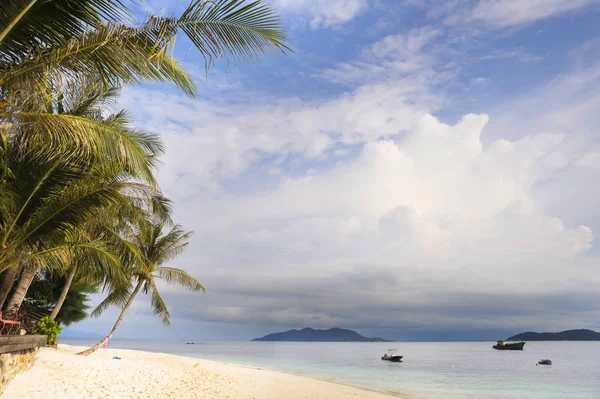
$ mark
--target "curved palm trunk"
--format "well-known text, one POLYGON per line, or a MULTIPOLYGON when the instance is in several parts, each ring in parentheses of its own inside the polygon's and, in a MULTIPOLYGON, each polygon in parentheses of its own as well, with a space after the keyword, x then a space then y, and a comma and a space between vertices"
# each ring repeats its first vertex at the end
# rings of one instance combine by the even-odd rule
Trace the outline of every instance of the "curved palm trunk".
MULTIPOLYGON (((135 297, 139 292, 142 287, 144 281, 140 280, 134 290, 127 302, 123 308, 121 313, 110 332, 107 336, 109 339, 113 336, 121 322, 126 312, 131 305, 135 297)), ((99 349, 103 346, 105 341, 103 340, 98 343, 90 348, 84 351, 77 353, 77 355, 81 355, 86 356, 94 352, 99 349)))
POLYGON ((9 311, 17 310, 19 309, 28 290, 35 276, 39 270, 39 267, 35 264, 29 264, 25 269, 22 274, 18 284, 14 292, 6 306, 6 310, 9 311))
POLYGON ((77 264, 74 264, 69 271, 66 282, 63 287, 60 295, 49 317, 53 320, 56 318, 66 298, 75 275, 77 271, 77 264))
POLYGON ((8 296, 18 271, 20 265, 16 264, 3 272, 0 276, 0 309, 1 309, 8 296))

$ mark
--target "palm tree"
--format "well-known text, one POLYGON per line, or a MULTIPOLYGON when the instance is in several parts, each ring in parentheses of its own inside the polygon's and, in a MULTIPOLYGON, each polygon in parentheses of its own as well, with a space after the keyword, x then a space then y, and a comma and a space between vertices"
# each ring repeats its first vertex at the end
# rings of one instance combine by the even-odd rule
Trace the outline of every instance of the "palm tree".
POLYGON ((21 265, 15 264, 0 274, 0 308, 1 310, 8 296, 12 286, 16 278, 18 273, 21 268, 21 265))
MULTIPOLYGON (((86 82, 98 79, 105 90, 116 85, 146 81, 172 81, 190 96, 196 93, 189 75, 171 55, 179 31, 188 36, 205 59, 207 70, 220 58, 228 58, 241 63, 257 60, 270 49, 288 50, 288 40, 274 11, 261 1, 231 0, 193 0, 179 17, 162 17, 150 16, 140 25, 132 24, 131 12, 118 0, 83 0, 70 2, 26 0, 12 0, 0 8, 0 183, 11 177, 10 156, 15 137, 22 138, 21 142, 37 143, 36 154, 50 171, 57 166, 48 161, 74 158, 87 160, 98 155, 114 159, 116 163, 143 163, 135 138, 106 123, 74 113, 48 112, 48 108, 61 103, 72 87, 84 87, 86 82)), ((1 220, 2 234, 0 245, 0 273, 4 271, 2 286, 10 286, 19 269, 23 255, 8 245, 7 238, 15 232, 6 219, 1 220), (12 263, 7 263, 8 256, 13 258, 12 263)), ((42 185, 49 176, 40 175, 37 182, 42 185)), ((8 207, 16 205, 6 201, 8 207)))
MULTIPOLYGON (((106 266, 101 259, 87 253, 79 249, 75 249, 70 260, 71 265, 64 275, 66 277, 65 282, 53 308, 49 316, 51 319, 55 319, 58 315, 64 303, 73 282, 75 275, 79 272, 81 277, 86 281, 102 282, 106 285, 112 286, 125 283, 127 279, 111 279, 110 275, 105 272, 106 266)), ((130 251, 128 247, 125 252, 119 250, 119 245, 123 240, 106 225, 98 224, 90 229, 90 234, 107 243, 109 247, 115 254, 119 260, 121 268, 125 270, 127 263, 126 259, 130 256, 137 256, 136 251, 130 251)), ((114 214, 112 215, 107 215, 109 223, 115 221, 114 214)))
MULTIPOLYGON (((116 268, 120 259, 114 251, 119 239, 113 222, 124 218, 119 212, 127 211, 129 216, 144 217, 142 199, 149 203, 158 198, 153 172, 157 156, 162 153, 163 148, 156 135, 130 128, 127 111, 120 111, 109 116, 104 115, 114 102, 118 91, 113 88, 106 90, 96 80, 81 86, 70 87, 58 96, 58 100, 46 105, 46 112, 85 118, 116 132, 128 144, 114 148, 119 155, 107 157, 102 154, 91 154, 85 160, 76 158, 56 159, 43 143, 19 133, 8 136, 6 146, 6 176, 0 189, 0 271, 5 271, 11 284, 4 284, 0 297, 5 297, 20 266, 27 263, 17 288, 7 306, 10 311, 19 307, 32 280, 40 266, 59 271, 73 267, 76 252, 81 261, 85 260, 88 269, 95 267, 116 268)), ((85 143, 75 142, 70 145, 76 151, 86 149, 85 143)), ((27 131, 30 126, 20 126, 18 130, 27 131)), ((107 270, 107 276, 114 275, 114 271, 107 270)))
MULTIPOLYGON (((112 250, 116 253, 123 269, 137 261, 144 259, 136 246, 121 237, 121 232, 131 223, 136 223, 151 215, 160 220, 171 223, 170 215, 171 211, 169 201, 161 196, 153 196, 148 204, 137 204, 109 210, 102 219, 103 223, 92 224, 86 229, 89 235, 98 238, 107 243, 112 250)), ((49 317, 53 320, 57 317, 68 294, 76 274, 80 274, 80 280, 103 283, 106 289, 115 289, 128 281, 111 279, 105 272, 102 259, 92 256, 76 248, 72 253, 71 265, 66 274, 65 283, 49 317)))
MULTIPOLYGON (((98 156, 114 159, 115 164, 143 164, 144 156, 134 136, 123 132, 112 124, 74 113, 57 112, 52 107, 60 106, 72 87, 84 87, 85 83, 97 79, 105 91, 114 86, 145 81, 172 81, 190 96, 196 92, 188 72, 172 57, 176 36, 183 31, 204 57, 207 70, 219 59, 228 58, 241 63, 257 60, 271 49, 288 50, 288 40, 274 11, 260 0, 193 0, 179 17, 150 16, 140 25, 133 24, 130 11, 118 0, 41 1, 33 0, 12 0, 0 8, 0 182, 13 179, 10 158, 16 137, 28 145, 33 166, 37 161, 46 168, 36 182, 43 187, 52 176, 57 162, 67 159, 83 159, 87 162, 98 156), (37 144, 32 151, 31 143, 37 144)), ((2 234, 0 241, 0 272, 9 270, 3 281, 11 283, 25 255, 8 243, 8 237, 14 234, 15 224, 7 223, 7 217, 1 220, 2 234)), ((4 210, 16 204, 2 198, 4 210)), ((34 183, 29 194, 35 197, 40 193, 34 183)))
MULTIPOLYGON (((203 285, 183 270, 175 268, 164 266, 166 262, 173 259, 182 252, 187 245, 191 232, 184 232, 180 226, 176 224, 167 234, 162 234, 164 227, 164 223, 145 220, 140 223, 136 231, 131 234, 131 241, 143 255, 143 263, 132 265, 130 282, 128 286, 118 288, 109 293, 106 299, 99 304, 91 316, 98 316, 111 304, 122 306, 121 313, 107 337, 111 339, 140 290, 151 295, 151 302, 154 314, 159 317, 165 325, 170 326, 170 314, 156 286, 156 278, 162 278, 168 283, 175 283, 192 291, 200 291, 205 292, 203 285)), ((82 355, 89 355, 104 345, 104 339, 92 347, 78 354, 82 355)))
POLYGON ((34 278, 40 269, 40 267, 36 261, 30 261, 20 269, 22 270, 18 283, 10 299, 7 303, 5 308, 9 311, 14 311, 18 310, 34 278))

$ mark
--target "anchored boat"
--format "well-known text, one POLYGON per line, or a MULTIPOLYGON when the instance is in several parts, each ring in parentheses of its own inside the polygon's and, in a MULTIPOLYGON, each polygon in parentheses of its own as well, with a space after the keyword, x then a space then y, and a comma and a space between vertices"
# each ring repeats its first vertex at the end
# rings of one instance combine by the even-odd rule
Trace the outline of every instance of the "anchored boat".
POLYGON ((501 350, 523 350, 524 346, 526 342, 507 342, 503 340, 499 341, 497 341, 497 344, 493 346, 494 349, 501 350))
POLYGON ((396 355, 396 349, 390 349, 385 355, 380 358, 383 360, 393 362, 401 362, 403 357, 403 356, 396 355))

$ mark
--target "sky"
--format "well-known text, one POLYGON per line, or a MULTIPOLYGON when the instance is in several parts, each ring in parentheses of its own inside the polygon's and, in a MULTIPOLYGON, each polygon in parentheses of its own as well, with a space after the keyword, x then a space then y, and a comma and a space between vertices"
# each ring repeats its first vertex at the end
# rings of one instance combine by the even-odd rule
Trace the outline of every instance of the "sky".
MULTIPOLYGON (((184 268, 205 284, 208 293, 201 295, 160 283, 159 288, 172 313, 172 328, 163 327, 152 314, 148 298, 137 299, 114 338, 245 340, 293 328, 350 328, 367 335, 403 340, 495 340, 523 331, 558 331, 575 328, 600 329, 600 209, 600 142, 600 1, 592 0, 272 0, 292 38, 294 54, 271 53, 259 64, 243 66, 222 62, 206 76, 203 59, 182 39, 177 42, 179 59, 195 74, 200 96, 194 101, 170 85, 147 85, 126 88, 118 104, 133 111, 136 125, 162 135, 167 147, 158 176, 164 193, 175 202, 175 220, 194 233, 187 250, 169 266, 184 268)), ((107 334, 119 312, 114 307, 101 317, 73 325, 68 331, 107 334)), ((174 14, 187 4, 155 0, 145 4, 150 12, 174 14)))

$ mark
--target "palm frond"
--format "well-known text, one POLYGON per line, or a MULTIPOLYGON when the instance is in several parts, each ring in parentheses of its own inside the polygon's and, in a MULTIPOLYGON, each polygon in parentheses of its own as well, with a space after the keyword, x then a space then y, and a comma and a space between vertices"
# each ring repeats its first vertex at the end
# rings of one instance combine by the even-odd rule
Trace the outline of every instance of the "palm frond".
POLYGON ((86 242, 75 242, 62 244, 54 247, 41 249, 28 255, 28 261, 34 261, 43 265, 45 270, 52 272, 62 273, 67 270, 75 263, 83 265, 88 275, 96 276, 97 279, 104 279, 110 281, 114 284, 126 284, 128 277, 123 270, 123 264, 120 257, 115 253, 109 243, 99 239, 86 242))
POLYGON ((151 201, 149 205, 152 215, 156 218, 158 222, 168 226, 173 226, 173 221, 171 216, 173 211, 172 204, 171 200, 161 195, 155 195, 151 197, 151 201))
POLYGON ((119 191, 128 183, 84 181, 71 182, 60 195, 52 196, 44 199, 43 203, 32 212, 22 225, 20 236, 11 243, 17 246, 35 235, 42 236, 47 243, 63 242, 65 235, 70 233, 79 226, 84 226, 89 220, 98 218, 100 209, 108 209, 119 205, 123 200, 123 194, 119 191))
POLYGON ((151 292, 151 303, 153 314, 161 319, 162 323, 166 326, 170 326, 170 314, 166 305, 164 301, 160 295, 156 286, 151 279, 149 282, 149 288, 151 292))
POLYGON ((110 291, 106 298, 94 309, 90 315, 95 318, 99 317, 108 307, 112 305, 122 307, 126 304, 131 295, 133 289, 131 285, 122 285, 110 291))
POLYGON ((0 64, 22 59, 34 47, 41 44, 50 46, 63 42, 65 37, 73 37, 81 35, 89 26, 95 26, 105 20, 117 20, 128 21, 130 13, 127 7, 119 0, 89 0, 67 1, 17 0, 2 1, 0 9, 0 64))
POLYGON ((152 17, 148 22, 143 30, 152 40, 160 42, 173 36, 176 30, 181 29, 204 57, 208 69, 218 60, 224 58, 231 58, 236 61, 242 63, 252 62, 258 60, 270 50, 274 48, 283 52, 290 51, 288 36, 283 29, 277 13, 266 3, 260 0, 193 0, 179 18, 168 18, 152 17))
MULTIPOLYGON (((153 242, 153 253, 150 257, 151 261, 155 263, 158 266, 168 261, 173 259, 183 252, 189 243, 189 239, 193 232, 184 232, 181 225, 177 224, 167 233, 162 236, 155 235, 153 242)), ((159 233, 162 232, 162 224, 160 227, 159 233)))
POLYGON ((89 162, 101 157, 105 159, 104 166, 112 165, 125 170, 134 177, 140 178, 151 184, 155 184, 152 167, 155 157, 163 152, 164 148, 157 135, 141 131, 126 130, 113 125, 110 119, 106 122, 90 119, 82 116, 74 115, 31 112, 16 112, 12 113, 0 113, 0 118, 10 119, 15 127, 10 136, 17 137, 19 146, 33 149, 35 155, 39 158, 52 160, 79 159, 89 162))
POLYGON ((205 287, 197 280, 191 276, 183 270, 175 268, 167 267, 158 267, 156 270, 158 276, 164 279, 169 283, 174 283, 180 286, 188 289, 192 291, 200 291, 204 293, 206 292, 205 287))
POLYGON ((194 96, 195 88, 190 76, 172 56, 177 34, 180 30, 189 38, 204 58, 207 70, 219 59, 226 58, 242 64, 257 61, 273 48, 284 52, 291 51, 288 38, 275 11, 262 0, 193 0, 180 17, 162 17, 152 16, 139 28, 117 23, 105 23, 76 36, 66 36, 68 40, 49 46, 33 46, 29 54, 19 62, 0 70, 0 84, 14 93, 43 93, 50 80, 56 86, 83 76, 100 79, 105 85, 110 86, 148 81, 173 82, 189 96, 194 96))
POLYGON ((21 98, 34 92, 34 88, 44 88, 50 80, 55 87, 61 87, 84 77, 89 80, 97 78, 106 86, 119 86, 132 83, 136 84, 145 81, 172 82, 189 95, 194 95, 194 85, 189 74, 172 56, 168 49, 168 44, 162 43, 157 47, 156 43, 150 41, 138 29, 122 24, 108 23, 87 31, 83 34, 51 47, 34 48, 31 56, 18 63, 0 71, 0 84, 21 98))

